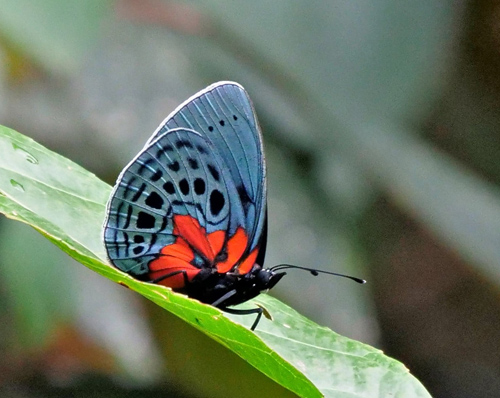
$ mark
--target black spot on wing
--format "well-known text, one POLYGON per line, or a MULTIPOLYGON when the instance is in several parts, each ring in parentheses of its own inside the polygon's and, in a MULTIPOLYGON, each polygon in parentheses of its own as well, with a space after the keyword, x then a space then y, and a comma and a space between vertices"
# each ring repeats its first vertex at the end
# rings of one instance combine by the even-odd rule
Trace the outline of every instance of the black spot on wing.
POLYGON ((156 209, 160 209, 162 208, 164 204, 164 200, 163 199, 157 192, 153 191, 148 196, 145 201, 146 205, 147 205, 152 208, 156 209))
POLYGON ((155 224, 155 218, 153 215, 140 211, 138 214, 136 225, 138 229, 150 229, 154 228, 155 224))
POLYGON ((159 169, 150 177, 150 181, 152 182, 156 182, 162 178, 163 174, 163 172, 159 169))
POLYGON ((133 250, 132 250, 135 255, 139 255, 140 254, 144 251, 145 247, 141 245, 134 247, 133 250))
POLYGON ((178 172, 180 169, 180 165, 178 161, 173 161, 173 162, 167 165, 167 166, 171 171, 178 172))
POLYGON ((185 148, 193 148, 193 144, 190 141, 186 140, 177 140, 175 144, 178 149, 185 148))
POLYGON ((174 149, 172 145, 168 144, 162 147, 157 151, 156 156, 157 159, 161 158, 166 152, 172 152, 174 149))
POLYGON ((144 182, 139 188, 134 195, 131 200, 132 202, 136 202, 142 194, 144 191, 146 187, 146 185, 144 182))
POLYGON ((204 194, 206 190, 206 186, 205 181, 201 178, 196 178, 194 182, 194 190, 197 195, 202 195, 204 194))
POLYGON ((207 148, 202 147, 204 146, 198 145, 196 147, 198 151, 202 154, 206 154, 208 153, 206 149, 207 148))
POLYGON ((159 232, 163 231, 167 228, 169 219, 172 215, 172 207, 169 207, 169 208, 166 215, 163 217, 161 226, 160 227, 158 231, 159 232))
POLYGON ((188 181, 184 178, 183 179, 179 181, 179 188, 183 195, 188 195, 189 193, 189 185, 188 181))
POLYGON ((237 187, 237 191, 240 198, 241 203, 244 205, 249 204, 247 203, 252 203, 252 201, 243 185, 241 185, 237 187))
POLYGON ((193 158, 188 158, 188 162, 191 168, 191 169, 196 170, 199 168, 199 165, 197 160, 193 158))
POLYGON ((174 194, 175 192, 175 186, 171 181, 167 181, 164 185, 163 183, 163 188, 167 194, 174 194))
MULTIPOLYGON (((128 249, 130 244, 129 235, 125 232, 123 232, 123 235, 124 243, 126 247, 125 251, 126 250, 128 253, 128 249)), ((115 237, 116 239, 116 234, 115 237)))
POLYGON ((210 195, 210 211, 212 215, 217 216, 224 207, 225 203, 225 200, 223 195, 220 191, 216 190, 213 190, 210 195))
POLYGON ((154 162, 154 159, 150 158, 141 163, 140 164, 138 168, 137 173, 142 176, 145 170, 147 170, 149 165, 154 162))
POLYGON ((215 180, 218 181, 220 180, 220 175, 218 171, 213 164, 208 164, 207 167, 210 173, 215 180))

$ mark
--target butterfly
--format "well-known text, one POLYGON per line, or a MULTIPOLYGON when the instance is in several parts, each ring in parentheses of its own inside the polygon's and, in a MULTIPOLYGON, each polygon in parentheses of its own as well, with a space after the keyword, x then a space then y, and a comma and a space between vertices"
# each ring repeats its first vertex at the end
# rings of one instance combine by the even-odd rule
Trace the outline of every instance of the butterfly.
POLYGON ((263 313, 263 308, 237 309, 232 307, 249 300, 276 285, 286 273, 281 270, 288 268, 304 269, 316 274, 322 271, 284 264, 269 268, 263 268, 267 238, 267 203, 266 170, 262 135, 251 100, 243 87, 235 82, 223 81, 211 85, 185 101, 163 121, 139 153, 121 172, 108 202, 103 231, 105 247, 109 261, 117 268, 141 280, 160 284, 229 313, 245 315, 257 314, 251 330, 256 328, 263 313))

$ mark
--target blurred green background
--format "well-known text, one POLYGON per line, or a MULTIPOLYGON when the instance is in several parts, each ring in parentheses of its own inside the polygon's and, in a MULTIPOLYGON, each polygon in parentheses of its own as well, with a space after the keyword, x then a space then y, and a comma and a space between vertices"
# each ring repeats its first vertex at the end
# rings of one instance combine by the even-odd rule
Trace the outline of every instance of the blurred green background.
MULTIPOLYGON (((435 397, 500 397, 500 90, 500 3, 493 1, 327 1, 287 0, 263 1, 71 0, 0 0, 0 124, 11 127, 86 167, 110 184, 170 111, 195 92, 218 80, 233 80, 242 84, 253 99, 264 134, 269 180, 269 238, 266 265, 288 263, 352 274, 369 280, 365 287, 340 279, 318 278, 293 270, 271 293, 308 316, 340 333, 378 347, 404 363, 435 397)), ((0 397, 171 397, 276 396, 285 393, 223 349, 153 305, 74 262, 30 228, 1 217, 0 226, 0 397)))

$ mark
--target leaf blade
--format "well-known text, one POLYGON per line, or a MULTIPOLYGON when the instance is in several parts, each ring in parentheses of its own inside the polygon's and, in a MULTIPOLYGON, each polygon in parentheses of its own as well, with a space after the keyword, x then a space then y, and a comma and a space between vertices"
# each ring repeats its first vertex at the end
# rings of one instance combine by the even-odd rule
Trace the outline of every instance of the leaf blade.
POLYGON ((378 350, 338 335, 326 328, 316 325, 277 300, 263 296, 253 302, 269 308, 276 318, 274 322, 263 319, 256 334, 244 326, 253 321, 244 317, 227 317, 214 307, 197 302, 161 286, 140 282, 104 263, 104 249, 101 240, 101 227, 110 187, 80 167, 14 131, 0 126, 0 152, 3 156, 0 160, 0 210, 10 217, 28 223, 73 257, 91 269, 112 280, 132 289, 171 312, 231 350, 276 382, 300 396, 315 397, 322 395, 336 397, 342 396, 363 397, 384 396, 388 394, 374 395, 374 388, 378 391, 385 389, 390 392, 395 383, 391 379, 389 383, 384 380, 395 371, 397 381, 417 392, 406 396, 425 397, 424 389, 399 362, 384 356, 378 350), (323 348, 315 342, 316 348, 312 351, 307 339, 319 334, 327 346, 337 341, 337 350, 323 348), (364 383, 365 388, 361 389, 357 378, 370 376, 366 371, 371 366, 379 371, 375 376, 379 383, 364 383), (325 378, 318 378, 319 370, 331 366, 334 360, 338 363, 336 370, 325 378), (366 356, 358 356, 360 362, 348 364, 349 350, 361 350, 366 356), (346 378, 346 373, 357 369, 356 377, 346 378), (334 386, 345 378, 343 390, 334 386), (318 354, 328 351, 328 356, 318 354))

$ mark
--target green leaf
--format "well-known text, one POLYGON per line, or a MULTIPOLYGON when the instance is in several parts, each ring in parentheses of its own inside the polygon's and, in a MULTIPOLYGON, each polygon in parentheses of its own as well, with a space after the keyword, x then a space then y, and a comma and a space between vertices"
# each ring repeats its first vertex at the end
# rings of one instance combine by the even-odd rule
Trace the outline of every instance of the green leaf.
POLYGON ((164 287, 140 282, 106 264, 104 250, 101 240, 101 227, 110 187, 80 167, 12 130, 0 126, 0 210, 9 217, 28 223, 73 257, 98 273, 136 291, 179 317, 229 349, 276 382, 300 396, 309 397, 329 396, 334 397, 429 397, 427 392, 402 364, 383 355, 381 351, 339 335, 327 328, 318 326, 275 299, 263 295, 247 305, 262 305, 274 320, 262 320, 255 334, 248 329, 250 317, 225 316, 217 309, 175 293, 164 287))

